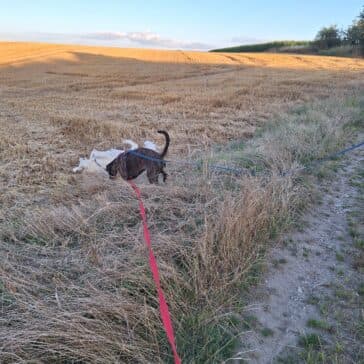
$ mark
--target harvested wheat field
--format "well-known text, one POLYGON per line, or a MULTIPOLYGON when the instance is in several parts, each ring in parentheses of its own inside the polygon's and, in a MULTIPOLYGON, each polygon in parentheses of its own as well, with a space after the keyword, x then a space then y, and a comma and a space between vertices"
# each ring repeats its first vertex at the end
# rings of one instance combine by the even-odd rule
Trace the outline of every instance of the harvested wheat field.
POLYGON ((167 300, 171 310, 179 352, 184 362, 221 362, 233 355, 243 328, 240 320, 248 290, 257 280, 259 268, 268 246, 286 231, 312 201, 310 184, 315 176, 290 175, 282 179, 279 172, 298 167, 347 145, 362 130, 364 73, 364 59, 268 54, 235 54, 129 49, 3 42, 0 49, 0 362, 105 363, 129 363, 172 362, 172 356, 159 318, 158 303, 143 241, 137 201, 127 183, 102 176, 71 173, 79 157, 88 155, 91 150, 118 147, 126 137, 141 144, 146 138, 164 144, 156 130, 165 128, 172 138, 168 158, 201 161, 201 167, 194 169, 182 164, 167 164, 170 177, 166 185, 150 186, 143 177, 137 179, 145 200, 152 237, 167 300), (210 161, 266 172, 255 176, 237 176, 219 173, 206 167, 210 161))

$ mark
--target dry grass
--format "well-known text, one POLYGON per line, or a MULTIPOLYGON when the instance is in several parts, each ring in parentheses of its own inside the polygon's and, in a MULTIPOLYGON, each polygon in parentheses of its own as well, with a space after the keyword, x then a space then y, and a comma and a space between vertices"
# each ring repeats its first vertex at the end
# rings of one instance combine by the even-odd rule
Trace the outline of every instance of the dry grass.
POLYGON ((176 331, 179 350, 185 362, 218 362, 224 359, 233 346, 234 309, 241 303, 240 291, 250 279, 271 238, 289 224, 303 205, 308 190, 295 175, 283 179, 276 172, 300 165, 337 148, 353 131, 350 123, 359 122, 363 108, 362 89, 363 61, 330 58, 281 55, 234 55, 234 60, 222 54, 109 49, 86 47, 2 43, 0 122, 0 182, 1 186, 0 235, 0 362, 28 362, 33 359, 48 362, 167 362, 171 359, 167 343, 161 327, 154 288, 149 271, 136 201, 127 184, 87 175, 74 177, 70 171, 80 155, 88 154, 91 148, 115 147, 125 138, 133 138, 140 142, 145 138, 156 139, 155 131, 160 128, 168 129, 172 135, 171 158, 202 158, 271 172, 272 177, 249 177, 237 178, 215 174, 203 167, 199 172, 175 165, 168 166, 171 178, 167 186, 155 187, 139 180, 147 208, 152 237, 176 331), (260 136, 255 136, 255 129, 268 121, 260 136), (215 152, 210 146, 224 142, 224 147, 215 152))
MULTIPOLYGON (((324 57, 297 55, 283 55, 260 53, 211 53, 191 51, 171 51, 128 48, 130 49, 85 46, 59 45, 40 43, 1 42, 2 53, 0 61, 0 65, 9 65, 13 66, 22 65, 35 62, 49 63, 53 61, 79 61, 78 55, 87 54, 121 59, 159 63, 195 64, 208 65, 224 65, 263 66, 275 68, 310 69, 343 70, 341 71, 354 70, 362 70, 363 65, 363 61, 359 59, 347 59, 343 60, 338 57, 324 57)), ((84 76, 88 75, 79 71, 75 73, 63 73, 63 75, 84 76)))

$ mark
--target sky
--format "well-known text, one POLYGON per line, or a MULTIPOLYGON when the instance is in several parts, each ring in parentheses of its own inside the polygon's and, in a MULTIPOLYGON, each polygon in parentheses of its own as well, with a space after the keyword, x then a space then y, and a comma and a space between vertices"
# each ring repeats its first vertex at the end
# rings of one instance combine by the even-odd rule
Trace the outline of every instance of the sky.
POLYGON ((215 48, 275 40, 312 40, 321 27, 335 24, 342 28, 346 28, 360 12, 364 5, 364 0, 226 0, 143 0, 57 0, 0 0, 0 40, 32 41, 128 47, 204 50, 215 48))

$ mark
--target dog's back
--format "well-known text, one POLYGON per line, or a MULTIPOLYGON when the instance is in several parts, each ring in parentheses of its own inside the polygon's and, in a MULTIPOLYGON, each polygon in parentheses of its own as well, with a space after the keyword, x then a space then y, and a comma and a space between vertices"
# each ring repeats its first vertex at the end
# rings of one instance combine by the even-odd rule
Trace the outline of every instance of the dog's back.
POLYGON ((165 135, 166 143, 163 152, 159 153, 154 150, 147 148, 139 148, 127 151, 119 156, 113 161, 107 165, 106 169, 110 176, 110 178, 115 178, 118 172, 119 172, 122 178, 126 180, 130 180, 136 178, 145 171, 147 171, 147 176, 150 183, 158 183, 158 178, 159 174, 163 174, 163 180, 166 182, 167 174, 163 169, 167 163, 163 159, 167 152, 170 143, 170 139, 168 133, 164 131, 157 131, 165 135))
POLYGON ((119 157, 124 159, 127 172, 128 176, 128 179, 133 179, 137 177, 146 170, 155 170, 154 174, 155 173, 165 166, 165 162, 161 158, 160 154, 151 149, 143 148, 138 148, 138 149, 130 151, 119 157))

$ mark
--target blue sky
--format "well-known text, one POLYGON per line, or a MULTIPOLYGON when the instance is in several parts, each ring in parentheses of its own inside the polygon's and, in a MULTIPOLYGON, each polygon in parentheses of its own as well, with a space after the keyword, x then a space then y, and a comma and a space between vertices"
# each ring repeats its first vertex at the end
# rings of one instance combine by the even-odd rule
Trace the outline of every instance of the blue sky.
POLYGON ((252 0, 248 1, 238 0, 184 0, 171 1, 161 0, 118 0, 61 0, 57 1, 35 0, 0 0, 0 40, 23 40, 102 45, 110 46, 184 49, 204 49, 265 41, 290 39, 299 40, 311 40, 322 26, 336 24, 340 27, 347 27, 359 13, 364 4, 364 0, 289 0, 252 0))

